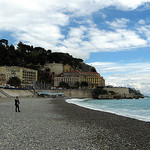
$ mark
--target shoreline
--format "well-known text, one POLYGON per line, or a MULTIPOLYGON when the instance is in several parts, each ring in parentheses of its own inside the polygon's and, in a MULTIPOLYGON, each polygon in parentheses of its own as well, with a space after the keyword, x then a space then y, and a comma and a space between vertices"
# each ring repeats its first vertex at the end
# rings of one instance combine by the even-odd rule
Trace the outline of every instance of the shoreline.
MULTIPOLYGON (((99 108, 90 105, 86 105, 85 103, 85 105, 79 102, 78 104, 78 101, 79 99, 70 99, 72 98, 64 100, 68 103, 74 104, 78 106, 92 110, 104 112, 114 114, 120 116, 129 118, 134 119, 141 121, 148 122, 150 123, 150 119, 148 118, 143 117, 145 116, 135 115, 134 113, 134 115, 130 112, 131 113, 127 113, 123 111, 119 111, 119 112, 114 110, 103 108, 101 108, 97 107, 99 108), (77 102, 75 101, 77 100, 77 102)), ((103 99, 101 100, 108 101, 106 100, 111 101, 122 101, 122 99, 103 99)), ((80 100, 86 101, 91 100, 95 100, 99 101, 99 99, 82 99, 80 100)), ((123 101, 130 100, 130 101, 133 99, 123 99, 123 101)), ((139 99, 142 100, 146 100, 145 98, 141 98, 143 99, 139 99)), ((139 112, 142 110, 137 111, 139 112)), ((115 109, 114 106, 113 109, 115 109)))
POLYGON ((76 104, 67 103, 65 99, 59 98, 39 98, 41 97, 33 98, 25 97, 20 99, 21 103, 21 113, 16 113, 14 109, 14 103, 11 98, 4 102, 6 103, 1 103, 0 108, 1 112, 0 123, 2 130, 0 130, 0 141, 2 141, 0 144, 3 150, 14 149, 33 149, 57 149, 92 150, 150 150, 150 123, 116 115, 110 113, 93 110, 75 105, 76 104))
POLYGON ((150 149, 150 122, 146 122, 118 115, 100 111, 93 110, 86 108, 81 107, 74 104, 68 103, 63 99, 53 99, 52 102, 53 103, 55 108, 55 112, 60 114, 65 118, 71 123, 78 126, 85 127, 87 128, 88 132, 91 132, 94 139, 94 143, 99 145, 100 147, 106 145, 111 149, 143 149, 147 150, 150 149))

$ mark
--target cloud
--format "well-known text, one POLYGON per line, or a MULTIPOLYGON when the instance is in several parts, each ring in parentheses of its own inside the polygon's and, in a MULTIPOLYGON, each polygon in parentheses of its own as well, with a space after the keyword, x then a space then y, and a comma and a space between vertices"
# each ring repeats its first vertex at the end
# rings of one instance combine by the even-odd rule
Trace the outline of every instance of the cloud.
POLYGON ((125 29, 117 29, 116 31, 112 31, 100 30, 94 29, 95 30, 94 32, 92 28, 91 32, 90 30, 90 34, 91 38, 90 38, 92 45, 95 45, 97 49, 103 50, 106 51, 117 51, 122 49, 126 49, 145 46, 147 42, 138 35, 137 35, 135 31, 133 31, 125 29))
MULTIPOLYGON (((105 30, 101 29, 103 30, 98 29, 94 24, 89 27, 85 26, 75 27, 70 28, 70 29, 68 32, 68 34, 64 40, 63 39, 60 41, 60 45, 61 45, 59 48, 64 52, 71 52, 69 53, 77 57, 82 57, 80 58, 86 59, 89 57, 89 53, 94 52, 100 52, 105 51, 110 52, 108 51, 114 52, 123 50, 127 49, 126 50, 133 48, 142 47, 146 47, 147 45, 147 41, 139 36, 136 31, 134 31, 126 29, 116 29, 113 31, 105 30), (82 53, 82 55, 79 54, 82 53)), ((58 48, 58 47, 56 48, 57 50, 58 48)))
POLYGON ((116 2, 116 6, 118 9, 127 10, 132 10, 136 9, 140 6, 145 5, 149 2, 150 2, 150 0, 137 0, 133 1, 129 0, 122 1, 124 0, 116 0, 118 1, 114 1, 116 2))
POLYGON ((120 19, 116 19, 112 22, 106 21, 106 25, 107 24, 112 28, 114 29, 119 28, 125 28, 128 26, 126 25, 129 21, 129 19, 122 18, 120 19))
POLYGON ((150 79, 149 81, 150 73, 150 63, 130 63, 126 64, 111 62, 94 62, 89 64, 97 68, 97 72, 99 72, 103 77, 104 75, 105 80, 107 85, 120 86, 130 87, 135 88, 139 90, 143 93, 149 93, 150 89, 150 79))
POLYGON ((145 25, 145 20, 141 19, 137 22, 141 25, 145 25))
MULTIPOLYGON (((137 28, 138 32, 144 36, 145 36, 146 39, 149 43, 150 41, 150 25, 145 25, 137 28)), ((149 45, 150 47, 150 42, 149 45)))
MULTIPOLYGON (((59 51, 66 52, 71 54, 75 57, 79 57, 85 59, 89 57, 89 52, 112 51, 118 51, 131 48, 142 47, 147 46, 147 41, 141 37, 135 30, 126 29, 129 20, 124 18, 116 19, 112 22, 108 21, 105 23, 115 29, 114 31, 104 30, 98 27, 93 21, 91 17, 93 13, 105 8, 111 7, 112 6, 118 9, 123 10, 132 10, 137 8, 142 5, 147 4, 150 0, 137 0, 133 2, 130 0, 123 1, 121 0, 73 0, 72 1, 66 0, 57 0, 53 1, 45 0, 24 0, 20 1, 16 0, 6 0, 4 1, 0 0, 0 31, 7 31, 12 33, 12 37, 17 41, 15 42, 21 41, 36 46, 40 46, 55 51, 59 51), (77 26, 72 26, 72 19, 77 26), (77 21, 79 17, 82 17, 81 21, 77 21), (69 31, 64 33, 65 28, 69 31), (82 53, 82 55, 79 54, 82 53)), ((101 17, 104 19, 106 18, 106 14, 102 13, 101 17)), ((146 32, 141 29, 142 33, 148 36, 146 32)))

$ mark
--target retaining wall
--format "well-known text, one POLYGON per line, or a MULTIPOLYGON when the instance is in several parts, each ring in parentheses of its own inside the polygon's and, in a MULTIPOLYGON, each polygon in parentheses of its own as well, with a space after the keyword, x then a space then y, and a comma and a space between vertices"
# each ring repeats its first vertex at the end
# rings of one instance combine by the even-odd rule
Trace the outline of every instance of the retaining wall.
MULTIPOLYGON (((17 97, 15 96, 23 97, 27 97, 30 96, 28 97, 32 96, 30 97, 34 96, 34 93, 28 90, 24 90, 10 89, 1 89, 3 92, 7 94, 11 97, 17 97)), ((0 92, 0 97, 6 97, 6 95, 1 93, 0 92)))
MULTIPOLYGON (((79 98, 92 98, 92 91, 94 90, 90 89, 60 89, 58 90, 51 90, 51 93, 64 93, 65 98, 66 97, 79 98)), ((126 98, 130 97, 132 97, 135 95, 131 95, 129 92, 129 89, 128 88, 124 88, 119 87, 115 88, 103 88, 109 92, 110 91, 112 91, 123 97, 128 97, 126 98)), ((112 96, 108 95, 100 95, 100 98, 113 98, 112 96)))
POLYGON ((82 89, 84 90, 80 89, 60 89, 58 90, 51 90, 51 93, 64 93, 65 98, 66 97, 77 98, 91 98, 92 96, 92 90, 86 89, 87 90, 82 89))

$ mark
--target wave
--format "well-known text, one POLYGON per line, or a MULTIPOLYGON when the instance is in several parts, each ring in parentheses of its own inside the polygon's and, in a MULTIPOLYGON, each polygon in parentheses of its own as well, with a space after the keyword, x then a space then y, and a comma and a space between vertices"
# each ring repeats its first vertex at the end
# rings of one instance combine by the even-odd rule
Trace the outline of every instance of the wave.
POLYGON ((100 111, 107 112, 131 118, 148 122, 150 122, 150 99, 136 100, 117 100, 104 100, 80 99, 67 99, 66 101, 67 103, 71 103, 82 107, 94 110, 100 111))

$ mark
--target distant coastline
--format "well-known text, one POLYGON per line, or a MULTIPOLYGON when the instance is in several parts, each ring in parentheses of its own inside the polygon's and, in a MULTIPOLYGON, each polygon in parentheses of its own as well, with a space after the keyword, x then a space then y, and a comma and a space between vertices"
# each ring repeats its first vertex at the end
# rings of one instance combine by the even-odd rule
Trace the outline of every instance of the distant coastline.
MULTIPOLYGON (((99 94, 97 99, 136 99, 143 98, 146 97, 142 94, 138 92, 136 92, 136 90, 131 92, 129 88, 121 87, 117 87, 115 88, 105 88, 103 89, 107 91, 107 93, 105 94, 99 94)), ((56 90, 51 90, 51 92, 61 93, 65 93, 64 94, 65 97, 74 98, 93 98, 93 93, 94 89, 54 89, 56 90)))

